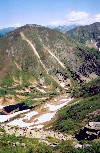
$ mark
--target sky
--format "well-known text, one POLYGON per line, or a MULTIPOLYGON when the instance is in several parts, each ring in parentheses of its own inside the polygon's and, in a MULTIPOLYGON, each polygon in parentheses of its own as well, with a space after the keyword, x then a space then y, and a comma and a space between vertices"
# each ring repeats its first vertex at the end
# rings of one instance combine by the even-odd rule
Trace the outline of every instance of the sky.
POLYGON ((96 22, 100 22, 100 0, 0 0, 0 28, 11 27, 16 27, 21 26, 27 24, 37 24, 46 26, 47 25, 51 25, 55 26, 62 25, 68 25, 72 24, 85 25, 90 24, 96 22))

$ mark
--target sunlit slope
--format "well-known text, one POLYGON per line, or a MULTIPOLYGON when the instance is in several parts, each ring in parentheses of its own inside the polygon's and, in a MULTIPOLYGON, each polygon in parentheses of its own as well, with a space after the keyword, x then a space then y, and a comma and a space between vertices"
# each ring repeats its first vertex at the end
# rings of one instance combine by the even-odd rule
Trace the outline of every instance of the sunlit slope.
MULTIPOLYGON (((28 84, 41 83, 47 85, 52 86, 56 88, 59 87, 68 88, 78 83, 87 82, 95 78, 99 75, 100 71, 100 56, 97 56, 91 52, 85 49, 83 49, 70 39, 70 37, 67 37, 63 34, 59 32, 52 30, 48 28, 36 25, 27 25, 20 28, 19 28, 5 36, 0 39, 0 84, 3 86, 12 86, 18 84, 28 84)), ((100 54, 99 52, 98 55, 100 54)))

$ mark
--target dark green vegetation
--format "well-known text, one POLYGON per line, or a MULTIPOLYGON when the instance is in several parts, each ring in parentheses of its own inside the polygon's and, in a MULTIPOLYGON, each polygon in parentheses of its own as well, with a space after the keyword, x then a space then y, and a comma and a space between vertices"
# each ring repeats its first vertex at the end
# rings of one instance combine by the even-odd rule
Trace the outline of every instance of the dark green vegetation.
POLYGON ((73 102, 71 102, 71 106, 68 106, 63 109, 60 110, 62 111, 59 111, 58 118, 58 119, 54 125, 54 129, 57 130, 64 132, 75 134, 77 133, 80 128, 84 126, 90 121, 95 121, 99 122, 100 120, 100 113, 98 112, 100 109, 100 78, 98 78, 88 83, 83 85, 83 86, 77 88, 77 86, 72 92, 72 96, 76 98, 76 99, 73 100, 73 102))
POLYGON ((10 152, 15 153, 52 153, 52 149, 48 146, 46 144, 42 143, 39 142, 38 139, 27 138, 23 137, 17 137, 4 134, 2 135, 0 135, 0 153, 12 153, 10 152))
MULTIPOLYGON (((80 149, 82 148, 75 149, 73 145, 72 146, 72 141, 65 141, 59 142, 59 145, 53 148, 44 143, 38 141, 38 139, 31 138, 19 137, 12 136, 4 134, 0 134, 0 153, 12 153, 10 152, 15 153, 91 153, 91 152, 95 153, 99 153, 100 151, 100 147, 99 143, 100 143, 99 141, 94 141, 90 143, 92 145, 89 147, 84 148, 80 149)), ((84 144, 84 142, 81 142, 81 144, 84 144)))
POLYGON ((63 109, 59 112, 59 116, 57 121, 54 125, 55 130, 58 130, 64 132, 73 132, 74 130, 74 133, 81 128, 79 127, 81 127, 85 125, 90 121, 100 121, 100 114, 94 114, 93 112, 99 109, 100 109, 100 94, 96 94, 98 95, 92 96, 90 97, 82 100, 76 104, 73 105, 69 107, 67 107, 63 109))
POLYGON ((72 96, 77 98, 82 97, 84 98, 95 95, 99 93, 100 93, 100 77, 98 77, 98 78, 93 80, 88 83, 86 83, 77 88, 73 89, 72 94, 72 96))
POLYGON ((90 25, 80 26, 73 29, 67 32, 68 35, 72 37, 71 38, 75 39, 76 40, 81 43, 85 44, 91 48, 95 48, 96 47, 95 44, 96 41, 98 48, 100 45, 100 40, 99 35, 100 37, 100 31, 99 26, 100 28, 100 22, 95 22, 97 23, 94 23, 90 25))

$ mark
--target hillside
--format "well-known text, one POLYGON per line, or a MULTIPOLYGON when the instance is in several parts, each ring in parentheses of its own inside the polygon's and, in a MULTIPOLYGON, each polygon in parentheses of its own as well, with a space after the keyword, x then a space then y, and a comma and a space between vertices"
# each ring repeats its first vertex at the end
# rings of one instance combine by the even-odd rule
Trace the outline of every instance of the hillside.
POLYGON ((85 49, 87 48, 82 48, 79 46, 68 37, 61 33, 47 28, 35 25, 26 25, 26 26, 19 28, 0 39, 0 79, 2 83, 5 82, 5 78, 11 80, 9 80, 10 84, 14 83, 14 79, 22 78, 22 73, 26 73, 31 76, 27 79, 28 83, 30 79, 37 80, 35 81, 40 81, 40 77, 44 82, 46 82, 51 85, 51 80, 62 86, 68 86, 77 79, 77 81, 84 80, 83 78, 87 77, 90 81, 91 80, 93 75, 95 78, 97 74, 98 76, 100 72, 99 65, 99 56, 100 52, 97 56, 89 50, 85 49), (13 75, 16 78, 12 78, 13 75), (19 72, 21 73, 16 73, 19 72))
MULTIPOLYGON (((0 38, 0 132, 0 138, 2 142, 0 145, 1 152, 10 152, 13 150, 19 152, 42 152, 48 152, 52 153, 58 152, 60 153, 68 151, 69 152, 88 152, 88 148, 84 147, 87 142, 87 140, 83 142, 77 140, 75 136, 80 129, 88 123, 88 121, 100 122, 100 105, 99 101, 100 97, 100 52, 86 47, 78 43, 65 34, 55 30, 45 27, 38 25, 26 25, 11 32, 0 38), (81 145, 81 148, 77 148, 77 145, 81 145)), ((99 150, 99 141, 88 143, 91 147, 92 151, 99 150)))
POLYGON ((100 73, 100 52, 95 52, 85 47, 82 48, 79 44, 74 41, 69 37, 60 32, 41 26, 37 25, 26 25, 15 30, 4 36, 0 40, 0 87, 0 96, 1 98, 0 103, 6 102, 7 104, 11 104, 22 101, 28 98, 28 103, 32 104, 32 97, 38 98, 55 96, 61 92, 71 92, 71 89, 82 84, 98 77, 100 73))
POLYGON ((77 87, 72 93, 74 99, 68 107, 68 105, 64 107, 64 108, 60 110, 58 114, 58 118, 54 124, 54 129, 60 131, 68 133, 71 133, 75 135, 80 129, 81 128, 87 124, 91 121, 92 122, 100 122, 100 76, 99 78, 89 82, 89 83, 84 84, 84 85, 77 89, 77 87))
POLYGON ((74 39, 75 39, 81 43, 82 43, 91 48, 96 48, 96 49, 100 48, 100 22, 95 22, 97 23, 89 24, 91 25, 80 26, 73 29, 67 32, 67 34, 73 38, 74 39))

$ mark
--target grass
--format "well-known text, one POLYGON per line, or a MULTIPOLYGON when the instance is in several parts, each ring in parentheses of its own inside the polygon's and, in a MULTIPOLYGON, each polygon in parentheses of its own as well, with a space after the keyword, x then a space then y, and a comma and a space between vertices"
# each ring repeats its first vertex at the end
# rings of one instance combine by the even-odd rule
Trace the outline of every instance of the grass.
POLYGON ((10 94, 12 95, 16 95, 16 91, 14 90, 12 89, 14 88, 1 88, 0 91, 0 97, 10 94))
POLYGON ((100 97, 100 92, 99 94, 89 97, 79 101, 78 103, 71 106, 65 107, 65 108, 60 110, 58 115, 58 119, 54 124, 54 129, 62 132, 66 132, 71 134, 75 134, 80 128, 89 121, 100 121, 100 116, 98 113, 96 116, 92 115, 89 115, 89 114, 98 109, 100 109, 100 101, 99 103, 100 97), (85 123, 84 122, 85 119, 85 123))
POLYGON ((0 145, 0 153, 12 153, 10 152, 15 153, 52 153, 52 149, 44 143, 40 143, 38 139, 33 138, 17 137, 4 134, 5 135, 0 135, 1 142, 0 145), (19 142, 19 145, 18 146, 13 144, 17 143, 15 142, 19 142), (21 145, 24 144, 24 147, 21 145))
POLYGON ((61 141, 59 139, 49 136, 45 138, 47 139, 46 140, 50 143, 58 143, 58 145, 61 141))
POLYGON ((76 149, 73 144, 75 141, 73 140, 59 141, 54 139, 50 137, 48 139, 50 143, 58 143, 58 145, 57 146, 53 148, 46 144, 42 142, 39 142, 39 140, 35 138, 28 138, 20 136, 21 137, 16 137, 13 135, 8 135, 4 133, 2 134, 0 134, 0 153, 12 153, 10 152, 15 153, 99 153, 100 151, 100 140, 97 140, 89 142, 83 141, 85 142, 79 142, 82 144, 87 144, 85 143, 91 144, 91 147, 85 148, 80 148, 76 149))
POLYGON ((28 106, 30 106, 36 103, 36 101, 30 99, 26 99, 20 102, 23 103, 28 106))
POLYGON ((85 98, 86 97, 92 96, 99 93, 100 91, 100 77, 97 78, 93 80, 88 83, 82 85, 76 88, 72 91, 72 96, 77 98, 81 97, 85 98))

